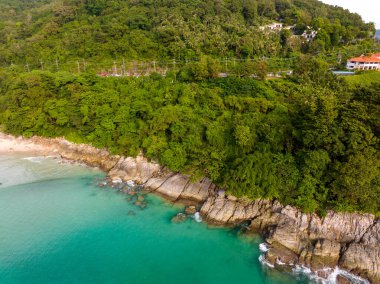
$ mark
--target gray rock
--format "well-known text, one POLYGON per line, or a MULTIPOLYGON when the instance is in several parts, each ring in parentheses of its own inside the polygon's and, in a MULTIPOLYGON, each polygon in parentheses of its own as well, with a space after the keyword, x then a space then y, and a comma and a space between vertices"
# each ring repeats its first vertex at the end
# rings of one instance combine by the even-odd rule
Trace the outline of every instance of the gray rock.
POLYGON ((177 200, 180 196, 189 180, 189 179, 179 174, 176 174, 171 176, 162 183, 155 191, 163 195, 167 198, 173 201, 177 200))
POLYGON ((279 246, 271 247, 265 254, 265 258, 267 262, 275 266, 276 265, 280 263, 283 264, 295 265, 298 261, 298 255, 296 254, 292 251, 285 247, 278 245, 279 246))
POLYGON ((319 239, 324 238, 341 242, 353 242, 351 241, 359 242, 368 229, 374 222, 374 216, 370 214, 346 213, 338 213, 330 211, 324 218, 320 218, 313 214, 310 226, 310 238, 315 239, 319 239))
POLYGON ((212 191, 210 187, 212 183, 211 182, 208 178, 204 178, 198 182, 189 182, 185 187, 183 191, 180 196, 180 199, 190 200, 198 202, 202 202, 206 200, 210 194, 210 191, 212 191))
POLYGON ((380 244, 375 245, 371 244, 367 245, 360 243, 352 243, 344 253, 340 261, 340 265, 342 268, 366 278, 370 279, 371 283, 380 283, 380 244))
POLYGON ((162 168, 156 163, 148 162, 148 160, 142 156, 137 156, 136 158, 128 157, 127 158, 121 157, 115 166, 110 170, 108 175, 111 177, 115 176, 120 177, 124 180, 134 180, 140 184, 144 183, 153 176, 157 174, 162 168))
POLYGON ((370 227, 364 235, 361 241, 362 243, 371 245, 375 245, 380 246, 380 221, 378 218, 374 223, 374 225, 370 227))

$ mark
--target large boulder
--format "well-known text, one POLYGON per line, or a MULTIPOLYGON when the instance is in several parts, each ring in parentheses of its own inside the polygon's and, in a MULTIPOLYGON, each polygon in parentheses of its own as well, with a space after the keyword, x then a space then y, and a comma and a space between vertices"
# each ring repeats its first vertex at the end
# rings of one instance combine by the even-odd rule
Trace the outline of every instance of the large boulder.
POLYGON ((285 247, 278 244, 277 245, 270 247, 268 251, 265 254, 265 260, 270 264, 274 266, 279 265, 285 265, 283 264, 290 265, 294 265, 298 263, 298 255, 291 250, 285 247))
POLYGON ((204 218, 210 222, 216 224, 224 225, 229 224, 229 219, 233 216, 237 203, 233 201, 226 199, 224 195, 220 194, 216 196, 209 197, 203 205, 200 211, 204 218))
POLYGON ((372 244, 366 245, 362 243, 351 243, 348 247, 342 256, 340 261, 340 265, 342 268, 366 278, 370 279, 374 283, 380 283, 380 244, 372 244))
POLYGON ((189 182, 188 178, 182 175, 178 174, 174 174, 165 180, 155 191, 160 194, 173 201, 177 200, 180 196, 188 182, 189 182))
POLYGON ((340 243, 326 239, 322 239, 317 241, 314 245, 311 245, 303 250, 300 255, 300 264, 305 265, 303 266, 311 267, 313 271, 323 270, 326 267, 337 267, 339 259, 341 247, 340 243))
POLYGON ((158 163, 150 162, 144 157, 140 155, 135 158, 130 157, 124 158, 125 157, 120 158, 116 165, 109 171, 108 176, 113 177, 117 176, 125 180, 134 180, 138 183, 142 184, 147 182, 151 178, 156 175, 160 172, 161 168, 158 163))
POLYGON ((188 182, 184 189, 183 190, 180 196, 180 199, 196 201, 197 202, 201 202, 205 201, 212 192, 214 188, 214 186, 211 181, 211 180, 207 178, 204 178, 197 182, 188 182))

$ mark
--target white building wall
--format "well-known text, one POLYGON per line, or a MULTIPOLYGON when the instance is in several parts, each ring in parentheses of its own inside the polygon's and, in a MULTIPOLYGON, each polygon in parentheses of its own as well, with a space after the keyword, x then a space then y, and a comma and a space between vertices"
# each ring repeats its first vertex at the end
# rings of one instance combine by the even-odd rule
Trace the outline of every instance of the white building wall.
POLYGON ((355 62, 347 61, 347 63, 346 68, 350 70, 380 70, 380 63, 370 62, 355 62))

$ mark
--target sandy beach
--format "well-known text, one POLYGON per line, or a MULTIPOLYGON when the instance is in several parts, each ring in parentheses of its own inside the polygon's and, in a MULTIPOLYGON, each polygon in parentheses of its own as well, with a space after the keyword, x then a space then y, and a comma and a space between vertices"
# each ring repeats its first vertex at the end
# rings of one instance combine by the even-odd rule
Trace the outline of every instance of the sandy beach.
POLYGON ((0 132, 0 153, 27 152, 45 154, 51 153, 52 152, 48 147, 34 143, 31 139, 26 139, 22 137, 17 138, 13 136, 6 134, 0 132))

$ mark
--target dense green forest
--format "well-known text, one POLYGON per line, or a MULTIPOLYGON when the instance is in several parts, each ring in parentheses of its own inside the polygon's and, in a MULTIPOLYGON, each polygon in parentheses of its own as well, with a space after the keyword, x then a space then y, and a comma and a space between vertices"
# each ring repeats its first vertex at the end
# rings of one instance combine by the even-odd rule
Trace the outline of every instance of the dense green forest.
POLYGON ((348 84, 330 73, 326 65, 311 58, 304 58, 295 70, 295 76, 290 78, 264 81, 235 77, 204 80, 182 81, 180 74, 170 74, 165 78, 157 75, 141 78, 102 78, 90 73, 78 75, 62 72, 35 71, 23 74, 2 72, 0 76, 0 122, 5 131, 18 135, 64 136, 72 141, 90 143, 98 147, 107 147, 114 153, 136 155, 141 151, 148 157, 158 161, 172 170, 190 174, 196 179, 202 176, 208 176, 216 183, 236 195, 252 198, 262 197, 276 199, 283 203, 297 206, 308 212, 315 211, 322 213, 327 209, 380 213, 380 161, 379 148, 380 126, 380 83, 369 85, 348 84))
POLYGON ((40 67, 41 62, 58 60, 62 63, 69 61, 84 59, 99 62, 109 59, 127 58, 127 60, 166 59, 186 60, 208 55, 219 58, 230 57, 243 58, 292 56, 299 53, 312 53, 316 54, 352 44, 360 44, 366 49, 373 48, 374 23, 364 23, 359 15, 340 8, 327 5, 315 0, 144 0, 0 0, 0 65, 5 66, 12 64, 27 64, 40 67), (279 20, 285 25, 293 25, 294 29, 275 32, 261 31, 259 27, 279 20), (319 32, 313 41, 307 42, 300 35, 306 30, 315 30, 319 32))

